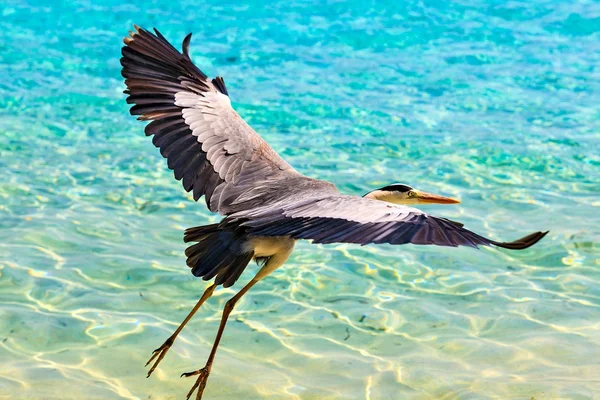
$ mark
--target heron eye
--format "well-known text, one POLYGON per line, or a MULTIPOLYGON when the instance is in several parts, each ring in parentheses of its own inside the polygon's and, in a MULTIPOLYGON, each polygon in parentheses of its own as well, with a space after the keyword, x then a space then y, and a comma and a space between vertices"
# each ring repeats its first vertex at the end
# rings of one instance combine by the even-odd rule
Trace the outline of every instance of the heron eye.
POLYGON ((415 197, 417 195, 415 191, 411 190, 407 192, 409 193, 407 194, 409 198, 415 197))

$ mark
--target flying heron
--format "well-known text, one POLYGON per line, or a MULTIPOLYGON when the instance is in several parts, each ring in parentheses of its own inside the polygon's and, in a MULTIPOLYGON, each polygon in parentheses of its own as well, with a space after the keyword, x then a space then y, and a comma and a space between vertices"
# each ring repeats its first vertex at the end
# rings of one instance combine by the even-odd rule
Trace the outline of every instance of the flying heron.
POLYGON ((223 78, 209 79, 192 61, 189 54, 190 33, 183 41, 181 54, 155 28, 153 33, 134 25, 134 29, 124 40, 121 62, 126 85, 127 103, 134 104, 129 111, 143 121, 152 120, 145 128, 146 136, 153 136, 152 140, 186 191, 192 192, 195 202, 203 195, 210 211, 221 213, 225 217, 220 223, 190 228, 185 231, 184 241, 196 243, 186 249, 187 263, 193 275, 208 281, 214 279, 189 314, 171 336, 154 352, 146 365, 154 362, 147 374, 148 378, 165 356, 179 333, 219 285, 230 288, 236 281, 253 258, 261 267, 253 278, 225 304, 216 338, 205 367, 181 376, 198 376, 187 398, 197 389, 196 399, 201 399, 228 317, 239 299, 259 281, 284 264, 290 255, 297 240, 306 238, 314 243, 407 244, 450 246, 495 246, 516 250, 528 248, 545 236, 548 232, 536 232, 512 242, 495 241, 465 229, 461 223, 429 215, 417 209, 405 206, 426 203, 454 204, 459 200, 420 191, 404 184, 392 184, 370 192, 361 197, 341 194, 332 183, 307 177, 298 172, 276 153, 233 109, 223 78))

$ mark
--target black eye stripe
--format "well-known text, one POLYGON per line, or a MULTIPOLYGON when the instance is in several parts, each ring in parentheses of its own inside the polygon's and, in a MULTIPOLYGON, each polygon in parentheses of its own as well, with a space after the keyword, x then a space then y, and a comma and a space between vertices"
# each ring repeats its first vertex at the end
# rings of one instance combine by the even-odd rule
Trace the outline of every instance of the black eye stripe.
POLYGON ((407 192, 411 190, 413 190, 413 188, 407 185, 396 183, 397 184, 392 184, 384 187, 378 190, 386 191, 390 191, 407 192))

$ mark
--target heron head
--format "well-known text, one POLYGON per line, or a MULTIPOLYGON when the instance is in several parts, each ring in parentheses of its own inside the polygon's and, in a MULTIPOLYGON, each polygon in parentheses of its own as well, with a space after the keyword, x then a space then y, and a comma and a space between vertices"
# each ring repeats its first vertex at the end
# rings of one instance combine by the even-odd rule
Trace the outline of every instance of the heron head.
POLYGON ((434 194, 418 190, 404 184, 396 183, 371 191, 362 197, 384 201, 397 204, 411 205, 416 204, 456 204, 461 202, 459 200, 434 194))

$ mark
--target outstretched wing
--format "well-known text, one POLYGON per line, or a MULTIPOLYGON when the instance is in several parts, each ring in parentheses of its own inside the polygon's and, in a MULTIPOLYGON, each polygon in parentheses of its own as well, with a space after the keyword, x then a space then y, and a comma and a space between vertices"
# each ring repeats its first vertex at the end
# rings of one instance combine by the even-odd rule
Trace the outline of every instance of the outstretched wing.
POLYGON ((336 242, 361 244, 378 243, 401 244, 410 243, 424 245, 455 246, 468 246, 473 247, 493 245, 510 249, 524 249, 538 242, 548 232, 537 232, 512 242, 500 242, 489 239, 465 229, 462 224, 442 218, 431 216, 417 209, 358 197, 333 194, 318 198, 308 198, 287 203, 274 204, 251 210, 234 213, 225 222, 234 221, 246 227, 248 233, 259 236, 289 236, 296 239, 311 239, 316 243, 332 243, 336 242))
POLYGON ((300 175, 271 148, 232 108, 223 79, 219 77, 211 80, 192 63, 188 50, 191 34, 184 39, 181 54, 155 29, 155 34, 135 26, 135 31, 125 38, 121 61, 128 96, 127 103, 135 105, 130 109, 131 115, 139 115, 138 120, 153 120, 145 129, 146 136, 153 135, 153 142, 168 162, 168 167, 174 170, 176 180, 183 179, 183 185, 186 191, 193 191, 193 196, 196 201, 203 195, 210 210, 227 214, 227 201, 233 201, 252 184, 300 175))

